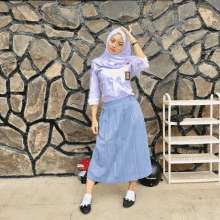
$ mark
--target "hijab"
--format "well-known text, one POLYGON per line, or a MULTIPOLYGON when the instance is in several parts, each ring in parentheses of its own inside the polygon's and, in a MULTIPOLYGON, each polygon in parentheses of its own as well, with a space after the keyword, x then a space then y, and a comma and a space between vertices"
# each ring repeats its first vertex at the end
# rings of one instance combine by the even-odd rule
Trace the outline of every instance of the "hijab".
POLYGON ((105 51, 104 52, 100 57, 94 59, 92 62, 96 64, 98 69, 102 67, 108 68, 112 68, 116 69, 120 68, 126 64, 126 63, 130 63, 132 60, 137 58, 136 56, 132 56, 131 53, 131 48, 129 40, 125 33, 119 28, 115 28, 117 29, 112 30, 108 36, 107 38, 105 51), (119 54, 114 55, 108 52, 108 43, 112 36, 117 33, 121 33, 121 34, 123 38, 123 48, 119 54))

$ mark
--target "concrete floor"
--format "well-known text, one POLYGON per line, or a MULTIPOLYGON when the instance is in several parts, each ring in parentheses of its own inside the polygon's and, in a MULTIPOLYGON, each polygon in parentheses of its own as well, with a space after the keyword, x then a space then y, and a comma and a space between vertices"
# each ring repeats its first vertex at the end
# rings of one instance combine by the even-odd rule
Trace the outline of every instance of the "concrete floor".
POLYGON ((81 184, 77 177, 45 177, 0 179, 0 220, 76 220, 90 219, 99 220, 117 220, 121 219, 128 220, 132 220, 136 219, 141 220, 156 220, 160 219, 173 220, 220 220, 220 183, 218 182, 168 184, 165 180, 160 182, 159 186, 153 187, 147 187, 142 185, 138 182, 136 185, 136 202, 131 208, 124 208, 122 203, 128 188, 128 182, 109 184, 99 183, 94 185, 92 197, 91 212, 87 214, 80 213, 79 205, 81 204, 85 191, 85 184, 81 184))

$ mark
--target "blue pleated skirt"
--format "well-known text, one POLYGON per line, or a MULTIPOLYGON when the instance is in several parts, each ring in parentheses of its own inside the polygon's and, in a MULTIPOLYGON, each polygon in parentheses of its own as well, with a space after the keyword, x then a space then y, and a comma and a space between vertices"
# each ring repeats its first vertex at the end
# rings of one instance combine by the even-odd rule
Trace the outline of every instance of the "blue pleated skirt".
POLYGON ((111 183, 126 182, 140 179, 148 176, 152 173, 152 169, 149 151, 147 134, 143 114, 139 104, 133 94, 125 97, 111 101, 104 102, 99 120, 99 132, 96 137, 96 144, 94 148, 87 175, 87 178, 94 181, 105 183, 111 183))

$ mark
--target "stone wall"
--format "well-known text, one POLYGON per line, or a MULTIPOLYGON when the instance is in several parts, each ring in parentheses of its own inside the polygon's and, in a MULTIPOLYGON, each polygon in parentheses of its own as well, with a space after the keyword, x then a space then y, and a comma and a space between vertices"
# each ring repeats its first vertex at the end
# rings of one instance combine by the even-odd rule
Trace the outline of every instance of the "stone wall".
MULTIPOLYGON (((134 36, 138 41, 149 61, 150 67, 146 72, 142 71, 140 81, 136 77, 132 78, 131 85, 140 104, 145 118, 151 155, 157 157, 162 166, 161 157, 163 153, 162 140, 162 97, 164 93, 169 93, 172 99, 208 99, 210 95, 220 91, 220 82, 219 78, 220 64, 219 32, 220 28, 220 0, 193 1, 185 0, 107 1, 89 1, 89 2, 57 0, 57 1, 0 1, 0 145, 0 177, 17 176, 33 176, 50 174, 75 175, 77 163, 90 154, 95 145, 96 137, 91 130, 91 113, 88 101, 91 60, 101 55, 104 51, 107 37, 111 30, 122 25, 126 27, 130 24, 132 28, 134 36)), ((209 107, 200 106, 196 108, 192 107, 172 107, 172 116, 178 114, 198 117, 209 116, 209 107)), ((202 135, 209 134, 209 126, 182 126, 179 131, 176 126, 172 127, 172 135, 202 135)), ((210 146, 204 145, 182 146, 172 146, 172 153, 203 153, 208 151, 210 146)), ((193 170, 208 170, 207 164, 186 164, 184 165, 172 165, 172 171, 193 170)), ((97 117, 99 118, 103 102, 101 100, 97 117)), ((214 107, 214 116, 217 117, 218 108, 214 107)), ((214 128, 215 137, 218 137, 218 129, 214 128)), ((213 166, 214 170, 218 170, 217 166, 213 166)), ((218 152, 216 147, 214 153, 218 152)))

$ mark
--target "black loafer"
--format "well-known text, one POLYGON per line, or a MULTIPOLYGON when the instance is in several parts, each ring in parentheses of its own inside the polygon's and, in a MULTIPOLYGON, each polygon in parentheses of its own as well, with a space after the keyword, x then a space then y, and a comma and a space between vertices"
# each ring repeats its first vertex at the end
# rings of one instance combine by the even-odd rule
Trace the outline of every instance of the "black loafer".
POLYGON ((91 210, 91 204, 87 204, 85 205, 81 205, 80 208, 81 212, 85 214, 88 214, 91 210))
MULTIPOLYGON (((130 207, 136 202, 131 200, 130 200, 126 198, 123 198, 123 206, 126 208, 130 207)), ((136 198, 136 193, 135 195, 135 200, 136 198)))

